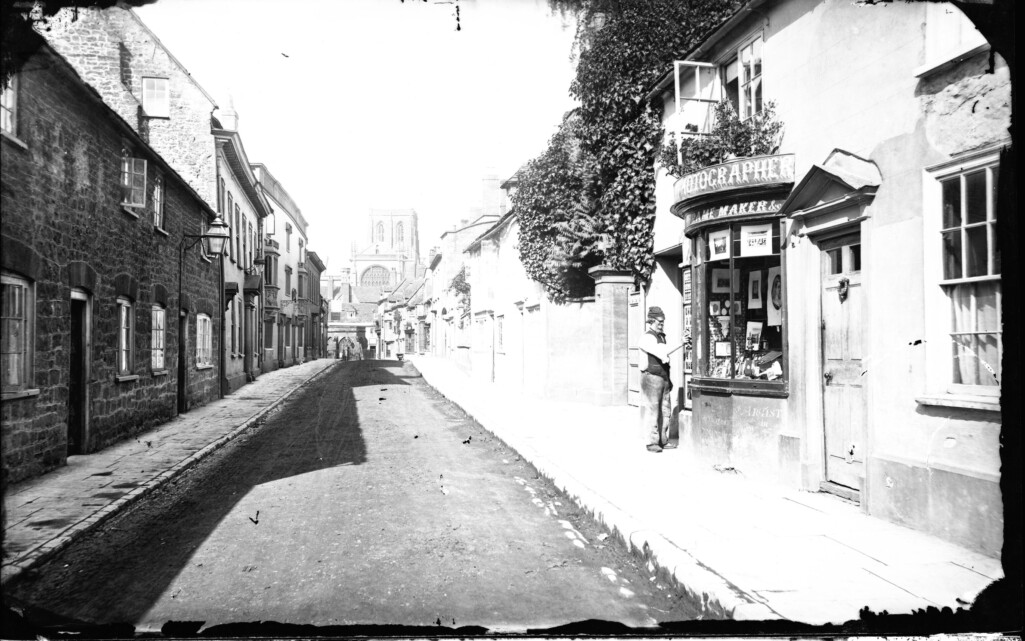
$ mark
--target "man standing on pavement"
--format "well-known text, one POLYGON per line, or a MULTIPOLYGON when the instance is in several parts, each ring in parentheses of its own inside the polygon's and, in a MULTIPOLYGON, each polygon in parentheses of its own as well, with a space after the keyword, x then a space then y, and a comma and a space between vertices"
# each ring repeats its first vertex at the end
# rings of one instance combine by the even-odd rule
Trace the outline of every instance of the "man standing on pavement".
POLYGON ((641 336, 638 346, 647 362, 642 361, 641 378, 640 384, 642 396, 640 403, 640 418, 642 430, 647 437, 647 450, 656 453, 668 448, 673 448, 677 446, 669 443, 669 425, 672 407, 669 355, 685 345, 681 344, 671 347, 667 344, 663 331, 665 316, 660 307, 652 306, 647 311, 648 330, 641 336))

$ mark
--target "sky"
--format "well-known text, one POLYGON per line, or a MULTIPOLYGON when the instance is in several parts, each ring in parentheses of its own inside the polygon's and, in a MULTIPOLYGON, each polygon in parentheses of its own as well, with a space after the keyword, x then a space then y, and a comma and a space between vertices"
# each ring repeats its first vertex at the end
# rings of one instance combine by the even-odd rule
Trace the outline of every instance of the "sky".
POLYGON ((543 151, 565 113, 576 105, 567 92, 574 73, 574 19, 550 8, 546 0, 454 0, 450 2, 403 0, 162 0, 136 9, 137 14, 222 108, 230 96, 239 117, 238 129, 250 161, 264 163, 291 195, 309 224, 309 245, 333 270, 347 265, 353 240, 366 246, 370 208, 416 209, 419 218, 421 254, 440 243, 440 235, 482 205, 482 179, 489 174, 505 179, 543 151), (461 31, 455 30, 458 5, 461 31))

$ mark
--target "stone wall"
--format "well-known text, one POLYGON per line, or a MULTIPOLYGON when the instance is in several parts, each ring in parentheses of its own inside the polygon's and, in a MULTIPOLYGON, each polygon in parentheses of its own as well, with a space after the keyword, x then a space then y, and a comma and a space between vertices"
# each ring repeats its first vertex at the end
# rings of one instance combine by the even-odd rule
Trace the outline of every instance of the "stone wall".
MULTIPOLYGON (((33 476, 64 463, 67 455, 71 335, 71 290, 73 285, 89 293, 91 344, 87 382, 88 418, 83 445, 84 452, 96 450, 176 416, 178 333, 177 315, 178 247, 182 233, 198 233, 206 224, 203 204, 176 174, 161 166, 153 152, 77 78, 65 62, 44 48, 25 64, 33 72, 19 74, 17 140, 3 137, 2 201, 3 271, 29 278, 35 285, 34 386, 39 393, 2 401, 3 476, 6 483, 33 476), (147 207, 131 213, 120 205, 121 151, 127 148, 134 157, 147 159, 147 207), (117 381, 117 295, 128 295, 134 302, 134 363, 129 376, 117 381), (151 310, 154 302, 166 305, 165 372, 150 370, 151 310), (163 230, 154 227, 152 208, 153 178, 159 172, 163 177, 165 204, 163 230)), ((216 369, 195 370, 195 313, 208 312, 214 323, 214 354, 218 348, 218 271, 215 263, 201 260, 196 247, 186 253, 182 283, 188 299, 190 336, 187 342, 188 404, 192 406, 217 398, 216 369)))
POLYGON ((211 130, 211 117, 216 105, 130 9, 115 6, 102 10, 94 8, 63 9, 42 32, 49 44, 68 60, 83 78, 100 93, 104 101, 132 126, 192 187, 212 207, 216 207, 215 142, 211 130), (142 86, 144 77, 167 78, 170 92, 170 116, 165 118, 145 117, 142 110, 142 86))

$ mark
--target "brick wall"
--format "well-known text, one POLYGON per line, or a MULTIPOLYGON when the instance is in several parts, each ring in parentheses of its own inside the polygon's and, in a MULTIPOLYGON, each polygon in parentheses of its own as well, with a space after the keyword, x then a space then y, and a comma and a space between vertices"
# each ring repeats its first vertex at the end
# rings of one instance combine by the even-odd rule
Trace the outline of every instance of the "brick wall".
MULTIPOLYGON (((71 287, 75 283, 90 293, 91 329, 90 369, 87 384, 89 417, 83 450, 94 451, 162 422, 176 415, 178 334, 177 316, 178 248, 182 233, 198 233, 206 224, 203 205, 174 173, 160 169, 152 152, 52 53, 43 48, 24 67, 33 71, 19 75, 17 142, 2 138, 3 270, 33 278, 35 289, 34 384, 39 394, 2 401, 3 480, 12 482, 38 474, 63 463, 67 457, 70 366, 71 287), (134 217, 120 206, 120 160, 123 147, 137 157, 147 159, 147 202, 152 202, 153 178, 158 170, 163 175, 165 195, 164 232, 154 228, 150 206, 134 217), (134 295, 135 355, 132 380, 117 382, 117 293, 134 295), (166 374, 154 375, 150 366, 151 307, 157 301, 166 303, 166 374)), ((213 318, 214 354, 218 348, 219 318, 219 283, 217 263, 200 261, 197 249, 191 249, 184 260, 183 286, 190 312, 187 363, 189 405, 201 404, 218 397, 216 369, 195 370, 195 313, 203 310, 213 318)))

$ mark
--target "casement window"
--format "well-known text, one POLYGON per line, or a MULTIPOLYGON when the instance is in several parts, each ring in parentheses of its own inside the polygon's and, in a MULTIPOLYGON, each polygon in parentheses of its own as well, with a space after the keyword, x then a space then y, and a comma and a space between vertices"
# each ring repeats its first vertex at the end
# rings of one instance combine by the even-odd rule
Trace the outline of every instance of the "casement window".
POLYGON ((291 282, 292 270, 290 266, 285 266, 285 287, 284 285, 285 292, 286 297, 291 290, 291 282))
POLYGON ((18 106, 17 102, 18 92, 18 76, 14 75, 10 80, 0 95, 0 130, 13 136, 17 136, 17 110, 18 106))
POLYGON ((396 226, 395 232, 396 236, 395 243, 398 246, 402 246, 404 242, 404 230, 403 223, 399 222, 396 226))
POLYGON ((250 268, 254 266, 254 258, 257 251, 256 244, 258 239, 253 226, 252 223, 249 223, 248 232, 250 240, 249 253, 247 264, 250 268))
POLYGON ((1003 346, 1001 307, 1002 303, 1001 262, 996 233, 999 156, 992 151, 927 170, 925 189, 926 203, 926 274, 935 277, 935 285, 926 285, 932 293, 927 318, 931 325, 928 355, 931 389, 952 394, 994 396, 999 394, 1003 346))
POLYGON ((168 78, 143 77, 143 110, 146 116, 166 118, 170 117, 169 100, 169 82, 168 78))
POLYGON ((725 95, 733 105, 741 119, 745 120, 762 111, 762 36, 758 35, 740 48, 736 56, 726 63, 723 68, 723 85, 725 95))
POLYGON ((229 237, 227 242, 229 258, 234 261, 235 256, 234 252, 235 240, 235 234, 237 234, 237 225, 233 225, 232 213, 234 209, 234 202, 232 194, 230 192, 226 192, 226 209, 224 213, 227 220, 225 221, 229 226, 229 237))
POLYGON ((720 62, 704 61, 678 61, 674 64, 676 107, 676 113, 670 117, 667 128, 684 135, 710 133, 713 126, 714 105, 727 98, 742 121, 762 112, 763 104, 762 77, 762 58, 763 38, 760 34, 746 40, 740 47, 729 52, 720 62))
POLYGON ((165 363, 166 327, 166 309, 161 305, 153 305, 151 313, 151 369, 155 372, 160 372, 166 369, 165 363))
POLYGON ((212 366, 212 325, 210 315, 202 314, 197 314, 196 325, 197 336, 196 341, 196 363, 197 367, 208 367, 212 366))
POLYGON ((135 326, 132 300, 119 296, 116 301, 118 323, 117 346, 117 372, 119 376, 127 376, 132 374, 134 369, 134 334, 135 326))
POLYGON ((0 319, 2 338, 2 394, 22 392, 32 387, 32 380, 34 355, 33 342, 35 314, 34 309, 34 288, 32 282, 13 274, 3 273, 0 277, 2 284, 2 315, 0 319))
POLYGON ((147 161, 143 159, 131 157, 127 149, 122 151, 121 170, 122 205, 130 207, 146 207, 146 183, 147 161))
POLYGON ((250 265, 249 260, 249 231, 250 227, 247 218, 243 215, 242 217, 240 231, 242 245, 241 258, 240 263, 242 267, 248 269, 250 265))
POLYGON ((376 227, 376 236, 377 242, 384 242, 384 236, 385 236, 383 223, 378 223, 376 227))
POLYGON ((163 178, 159 174, 154 177, 154 183, 152 199, 153 213, 153 225, 158 229, 164 229, 164 201, 163 178))
POLYGON ((297 277, 298 285, 298 298, 305 298, 305 280, 304 276, 301 272, 297 277))
POLYGON ((235 257, 239 265, 241 265, 243 261, 242 241, 243 237, 244 227, 242 224, 242 219, 239 205, 236 203, 234 206, 234 219, 235 223, 234 228, 235 257))
POLYGON ((292 227, 290 223, 286 223, 285 227, 286 235, 286 240, 285 247, 286 251, 290 251, 291 246, 290 242, 292 231, 292 227))
POLYGON ((224 215, 224 202, 226 191, 225 186, 225 182, 223 178, 219 178, 217 184, 217 213, 224 215))

